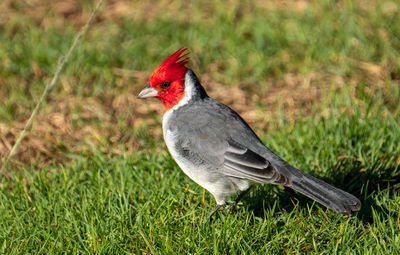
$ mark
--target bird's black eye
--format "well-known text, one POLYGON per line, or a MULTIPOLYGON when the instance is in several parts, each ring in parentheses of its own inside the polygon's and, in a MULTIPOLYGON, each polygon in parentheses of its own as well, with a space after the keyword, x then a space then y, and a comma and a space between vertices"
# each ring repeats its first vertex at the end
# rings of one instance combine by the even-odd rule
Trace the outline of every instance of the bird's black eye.
POLYGON ((171 84, 171 82, 165 82, 161 83, 161 89, 163 89, 164 90, 169 88, 171 84))

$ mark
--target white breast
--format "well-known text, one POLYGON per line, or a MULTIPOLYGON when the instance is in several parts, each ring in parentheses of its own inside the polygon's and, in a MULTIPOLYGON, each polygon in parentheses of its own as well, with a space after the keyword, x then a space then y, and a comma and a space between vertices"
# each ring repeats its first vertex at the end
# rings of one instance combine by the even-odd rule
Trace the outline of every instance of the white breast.
POLYGON ((184 173, 194 181, 213 194, 218 204, 224 204, 229 196, 240 190, 246 190, 250 184, 247 180, 243 180, 234 178, 230 178, 219 173, 215 169, 211 169, 204 165, 195 165, 187 158, 183 157, 175 147, 176 141, 179 141, 177 137, 179 134, 177 130, 172 130, 168 129, 168 125, 169 121, 173 121, 173 116, 177 109, 187 104, 191 98, 191 93, 194 85, 193 81, 189 75, 186 75, 185 80, 185 94, 179 103, 166 112, 163 117, 163 133, 165 142, 170 153, 184 173))
POLYGON ((170 153, 184 173, 190 177, 194 181, 211 192, 212 193, 213 188, 209 181, 209 176, 206 169, 201 169, 201 166, 194 165, 191 161, 181 155, 175 147, 175 144, 178 139, 178 131, 173 131, 167 128, 168 124, 176 110, 185 105, 190 101, 193 87, 193 82, 190 76, 186 74, 185 81, 185 94, 179 103, 166 112, 163 117, 163 133, 165 142, 170 153))

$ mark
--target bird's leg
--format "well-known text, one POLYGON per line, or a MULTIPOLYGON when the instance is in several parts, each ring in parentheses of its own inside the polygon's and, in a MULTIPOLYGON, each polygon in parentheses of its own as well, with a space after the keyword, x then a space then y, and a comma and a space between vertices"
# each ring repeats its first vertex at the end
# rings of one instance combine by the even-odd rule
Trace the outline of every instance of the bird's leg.
POLYGON ((210 212, 209 217, 210 222, 212 221, 212 217, 219 209, 223 208, 223 205, 219 204, 217 204, 215 208, 210 212))
POLYGON ((249 189, 248 187, 248 189, 241 192, 233 203, 228 207, 227 212, 230 213, 231 211, 238 203, 252 188, 251 186, 249 189))

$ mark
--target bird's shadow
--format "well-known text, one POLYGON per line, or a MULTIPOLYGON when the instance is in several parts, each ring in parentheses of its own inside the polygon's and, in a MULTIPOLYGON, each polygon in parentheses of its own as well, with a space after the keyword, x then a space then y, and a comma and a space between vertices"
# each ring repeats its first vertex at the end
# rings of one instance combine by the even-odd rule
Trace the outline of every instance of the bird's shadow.
MULTIPOLYGON (((362 167, 355 167, 345 173, 338 171, 329 178, 324 178, 312 173, 316 177, 330 184, 346 191, 359 198, 362 204, 360 211, 354 215, 365 222, 373 222, 373 211, 380 214, 388 211, 383 207, 376 203, 375 195, 380 191, 388 192, 391 198, 395 192, 400 192, 400 174, 395 172, 399 172, 399 168, 376 169, 372 172, 362 171, 362 167)), ((299 193, 287 188, 262 187, 254 189, 251 194, 244 197, 242 201, 249 211, 253 212, 256 217, 264 217, 266 207, 272 208, 276 202, 278 209, 275 209, 274 213, 281 211, 292 211, 297 204, 301 207, 309 207, 313 206, 314 201, 299 193)), ((325 207, 319 204, 320 208, 325 207)), ((313 210, 316 210, 315 205, 313 210)))

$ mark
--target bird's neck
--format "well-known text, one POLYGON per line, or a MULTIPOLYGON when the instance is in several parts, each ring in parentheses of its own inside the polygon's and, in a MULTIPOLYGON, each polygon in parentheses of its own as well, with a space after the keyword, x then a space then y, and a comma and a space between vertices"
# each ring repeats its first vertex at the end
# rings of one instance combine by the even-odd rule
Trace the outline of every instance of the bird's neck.
POLYGON ((163 102, 165 108, 164 111, 164 115, 168 111, 176 106, 179 107, 185 105, 191 101, 202 100, 206 97, 208 97, 204 89, 195 74, 189 69, 188 69, 185 76, 185 79, 176 81, 171 84, 171 89, 166 93, 157 97, 163 102))

